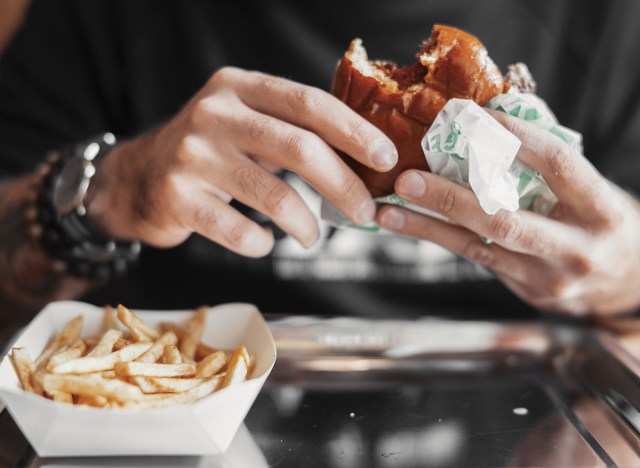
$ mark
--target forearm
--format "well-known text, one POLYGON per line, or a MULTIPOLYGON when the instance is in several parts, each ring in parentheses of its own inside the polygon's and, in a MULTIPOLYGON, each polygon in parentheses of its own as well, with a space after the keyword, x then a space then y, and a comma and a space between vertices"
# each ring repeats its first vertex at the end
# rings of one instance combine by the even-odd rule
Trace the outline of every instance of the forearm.
POLYGON ((66 273, 64 264, 51 258, 39 242, 40 232, 35 222, 37 189, 43 173, 35 173, 0 183, 0 328, 12 323, 27 321, 40 309, 50 301, 75 298, 87 290, 90 284, 88 280, 76 278, 66 273))

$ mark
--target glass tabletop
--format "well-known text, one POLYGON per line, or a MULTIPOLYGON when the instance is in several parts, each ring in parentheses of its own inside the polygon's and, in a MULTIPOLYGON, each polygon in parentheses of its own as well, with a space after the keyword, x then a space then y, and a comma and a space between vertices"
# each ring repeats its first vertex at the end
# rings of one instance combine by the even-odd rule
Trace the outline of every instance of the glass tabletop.
POLYGON ((638 435, 633 419, 640 395, 637 374, 588 330, 537 324, 515 324, 448 322, 383 322, 300 318, 270 322, 280 352, 276 366, 225 455, 201 457, 138 457, 41 459, 34 453, 6 410, 0 416, 0 466, 165 466, 270 467, 490 467, 627 466, 640 465, 638 435))

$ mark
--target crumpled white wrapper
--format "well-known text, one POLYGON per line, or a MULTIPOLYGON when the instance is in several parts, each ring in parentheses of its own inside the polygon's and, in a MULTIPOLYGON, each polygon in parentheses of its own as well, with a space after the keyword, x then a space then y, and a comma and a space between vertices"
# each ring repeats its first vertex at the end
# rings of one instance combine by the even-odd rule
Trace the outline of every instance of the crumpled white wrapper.
MULTIPOLYGON (((519 209, 527 209, 547 216, 558 200, 540 174, 515 158, 521 142, 472 100, 451 99, 440 112, 422 140, 422 147, 431 172, 469 185, 476 195, 484 211, 491 215, 503 209, 513 212, 519 209)), ((573 149, 582 152, 582 138, 580 134, 559 124, 556 118, 544 101, 535 95, 510 91, 495 97, 486 104, 487 108, 495 109, 539 126, 560 138, 573 149)), ((355 227, 372 231, 380 230, 376 224, 354 225, 329 202, 323 199, 321 214, 322 218, 334 225, 355 227)), ((375 202, 395 204, 442 219, 442 216, 407 202, 395 194, 378 198, 375 202)))
POLYGON ((439 113, 421 143, 428 165, 433 173, 444 176, 455 181, 468 183, 476 195, 484 211, 491 215, 502 209, 515 212, 519 207, 519 198, 517 188, 518 181, 517 176, 509 172, 521 143, 515 136, 508 131, 472 100, 451 99, 439 113))

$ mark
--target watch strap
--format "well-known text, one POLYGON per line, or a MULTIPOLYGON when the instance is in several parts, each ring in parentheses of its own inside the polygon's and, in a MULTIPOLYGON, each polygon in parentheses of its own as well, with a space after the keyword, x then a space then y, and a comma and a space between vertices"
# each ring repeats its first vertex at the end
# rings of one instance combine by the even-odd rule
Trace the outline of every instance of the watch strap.
POLYGON ((77 204, 73 209, 61 209, 56 204, 54 198, 56 186, 60 184, 60 177, 69 161, 85 158, 97 171, 99 161, 115 143, 114 134, 106 133, 86 141, 56 152, 50 160, 55 161, 48 177, 43 181, 38 198, 38 221, 42 227, 42 243, 52 256, 61 260, 66 264, 70 273, 78 277, 107 280, 113 276, 121 275, 137 262, 142 247, 138 241, 131 242, 113 239, 92 225, 86 215, 84 204, 84 196, 95 171, 87 171, 88 183, 77 204))

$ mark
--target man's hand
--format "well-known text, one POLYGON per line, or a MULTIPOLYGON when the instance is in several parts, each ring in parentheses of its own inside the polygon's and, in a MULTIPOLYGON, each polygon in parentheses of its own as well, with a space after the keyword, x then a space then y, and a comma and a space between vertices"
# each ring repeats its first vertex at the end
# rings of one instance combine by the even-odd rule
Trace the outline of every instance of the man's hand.
POLYGON ((394 187, 399 195, 409 201, 445 216, 450 224, 400 208, 388 206, 378 212, 377 221, 387 229, 434 242, 491 270, 513 291, 527 302, 542 309, 566 312, 576 315, 595 314, 610 314, 633 311, 640 306, 640 206, 636 200, 609 182, 581 155, 572 151, 557 137, 528 123, 499 112, 490 111, 495 118, 523 142, 517 158, 541 173, 560 201, 548 218, 523 210, 513 213, 502 210, 492 217, 483 211, 471 190, 437 175, 418 171, 407 171, 398 178, 394 187), (493 240, 491 244, 484 243, 479 236, 493 240))
POLYGON ((335 153, 340 150, 367 166, 382 171, 390 170, 397 162, 397 152, 391 141, 379 130, 328 93, 283 79, 233 68, 225 68, 216 73, 196 96, 169 122, 153 132, 118 146, 102 161, 89 195, 89 215, 94 222, 115 237, 137 239, 156 246, 168 247, 180 244, 194 231, 242 255, 265 256, 273 247, 273 235, 229 206, 229 200, 235 199, 263 213, 305 246, 313 245, 319 234, 317 221, 298 193, 272 173, 282 168, 296 172, 333 203, 354 222, 363 223, 373 220, 376 208, 364 184, 335 153))

